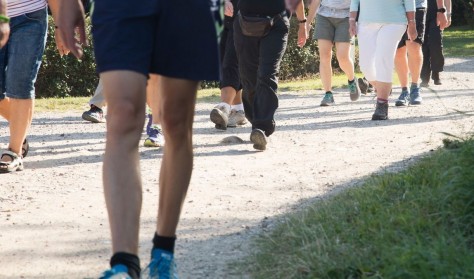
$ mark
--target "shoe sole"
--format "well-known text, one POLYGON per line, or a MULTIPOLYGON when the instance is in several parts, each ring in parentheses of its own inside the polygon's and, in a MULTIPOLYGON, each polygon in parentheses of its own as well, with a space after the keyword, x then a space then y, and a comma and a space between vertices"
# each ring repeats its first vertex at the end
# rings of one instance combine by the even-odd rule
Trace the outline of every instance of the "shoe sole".
POLYGON ((250 141, 255 145, 253 145, 254 149, 261 150, 261 151, 266 150, 267 141, 265 136, 263 132, 258 130, 253 130, 251 133, 250 137, 250 141))
POLYGON ((336 104, 334 103, 321 103, 320 106, 327 107, 328 106, 332 106, 336 104))
POLYGON ((397 101, 395 104, 395 106, 399 107, 400 106, 406 106, 406 103, 405 102, 401 102, 397 101))
POLYGON ((236 128, 238 126, 242 126, 248 123, 246 122, 248 121, 241 121, 239 122, 235 123, 237 124, 228 124, 227 127, 232 128, 236 128))
POLYGON ((149 139, 145 139, 144 143, 144 147, 161 147, 164 145, 158 144, 149 139))
POLYGON ((99 123, 104 122, 100 120, 89 115, 85 113, 82 115, 82 119, 93 123, 99 123))
POLYGON ((410 102, 410 105, 421 105, 421 102, 419 101, 413 101, 415 102, 410 102))
POLYGON ((359 78, 358 81, 359 89, 360 89, 362 94, 367 94, 367 93, 369 89, 368 87, 364 82, 362 78, 359 78))
POLYGON ((388 120, 388 116, 377 115, 373 115, 372 118, 372 120, 388 120))
POLYGON ((225 130, 227 129, 228 121, 228 117, 225 116, 221 111, 217 109, 214 109, 211 111, 210 118, 213 123, 215 123, 215 127, 216 129, 225 130))
POLYGON ((360 97, 362 95, 358 94, 350 94, 350 100, 353 101, 357 101, 360 97))

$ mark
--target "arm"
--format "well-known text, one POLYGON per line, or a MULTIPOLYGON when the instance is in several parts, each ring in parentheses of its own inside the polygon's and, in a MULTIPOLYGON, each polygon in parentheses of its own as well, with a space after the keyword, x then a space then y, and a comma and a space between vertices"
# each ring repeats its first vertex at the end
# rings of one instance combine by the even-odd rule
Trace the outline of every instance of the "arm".
MULTIPOLYGON (((61 57, 64 55, 66 55, 70 52, 65 45, 63 41, 57 25, 56 23, 55 26, 55 38, 56 46, 61 57)), ((58 22, 59 7, 59 0, 48 0, 48 4, 50 8, 53 18, 55 23, 58 22)))
POLYGON ((359 12, 360 0, 351 0, 350 8, 349 23, 349 32, 351 36, 356 36, 357 34, 357 24, 356 19, 359 12))
POLYGON ((233 5, 230 0, 225 0, 224 13, 225 16, 233 17, 234 15, 234 9, 233 5))
POLYGON ((309 8, 307 20, 307 25, 306 27, 308 31, 310 31, 309 30, 317 12, 319 8, 321 0, 313 0, 310 5, 309 8))
POLYGON ((452 5, 452 1, 450 0, 445 0, 444 3, 446 7, 447 13, 447 18, 448 22, 446 28, 450 26, 451 25, 451 21, 452 5))
POLYGON ((306 28, 306 19, 303 1, 300 1, 295 10, 297 17, 299 27, 298 34, 298 39, 297 43, 299 47, 303 47, 305 44, 308 36, 306 28))
POLYGON ((407 22, 408 20, 407 34, 410 41, 412 41, 416 39, 418 34, 417 31, 416 27, 415 12, 413 11, 408 11, 406 12, 407 22))
MULTIPOLYGON (((448 21, 446 14, 447 13, 438 12, 437 15, 437 25, 441 28, 439 29, 443 30, 447 27, 448 21)), ((446 8, 444 2, 445 4, 445 0, 437 0, 436 3, 437 3, 437 7, 438 9, 442 8, 446 8)))
MULTIPOLYGON (((2 48, 7 42, 9 38, 10 31, 10 27, 9 22, 1 22, 0 25, 0 48, 2 48)), ((7 7, 6 0, 0 0, 0 15, 4 16, 5 18, 9 20, 7 16, 7 7)))
POLYGON ((82 45, 87 45, 87 40, 85 32, 85 18, 84 9, 80 0, 59 0, 58 16, 59 16, 57 23, 61 36, 64 41, 64 46, 68 49, 78 58, 82 57, 83 52, 82 45), (76 38, 76 31, 78 36, 76 38))

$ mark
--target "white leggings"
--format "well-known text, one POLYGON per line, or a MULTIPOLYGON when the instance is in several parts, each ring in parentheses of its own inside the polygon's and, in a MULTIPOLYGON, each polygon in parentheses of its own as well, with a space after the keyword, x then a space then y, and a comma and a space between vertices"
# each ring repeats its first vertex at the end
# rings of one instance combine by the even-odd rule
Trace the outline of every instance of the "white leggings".
POLYGON ((394 60, 397 46, 402 36, 407 29, 407 25, 397 24, 363 23, 358 25, 359 60, 360 67, 366 78, 370 81, 376 81, 390 83, 392 82, 392 76, 394 65, 394 60))

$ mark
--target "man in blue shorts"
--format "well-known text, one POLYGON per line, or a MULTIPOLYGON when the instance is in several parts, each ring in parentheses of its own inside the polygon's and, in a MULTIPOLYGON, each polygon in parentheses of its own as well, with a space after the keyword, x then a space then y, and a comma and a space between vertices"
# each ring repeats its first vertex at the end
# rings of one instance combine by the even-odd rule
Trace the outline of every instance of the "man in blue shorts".
MULTIPOLYGON (((212 1, 210 7, 209 0, 177 0, 173 1, 157 0, 100 0, 95 2, 92 18, 95 52, 98 71, 103 82, 105 95, 108 106, 107 135, 103 169, 104 190, 111 231, 113 255, 110 262, 112 268, 103 274, 103 278, 139 278, 141 273, 141 278, 177 278, 173 254, 177 227, 182 206, 189 184, 193 166, 192 127, 197 89, 200 80, 215 80, 219 79, 217 40, 215 26, 210 10, 219 9, 217 1, 212 1), (167 145, 164 150, 159 181, 159 205, 156 232, 154 236, 151 263, 141 272, 138 254, 138 239, 142 194, 139 162, 138 143, 144 122, 147 76, 152 73, 158 74, 162 125, 167 145)), ((84 17, 79 0, 61 1, 59 28, 64 37, 66 45, 77 58, 82 54, 81 43, 85 43, 84 17), (79 34, 75 37, 75 27, 79 34)))

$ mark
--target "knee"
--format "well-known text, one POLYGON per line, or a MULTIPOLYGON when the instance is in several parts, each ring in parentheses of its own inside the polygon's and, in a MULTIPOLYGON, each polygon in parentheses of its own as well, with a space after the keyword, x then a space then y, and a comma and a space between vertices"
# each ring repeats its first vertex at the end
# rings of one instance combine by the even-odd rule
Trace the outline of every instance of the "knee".
POLYGON ((123 101, 109 106, 108 109, 107 121, 108 125, 108 132, 123 135, 136 132, 137 131, 141 131, 143 122, 144 122, 145 112, 144 106, 138 106, 132 103, 123 101))
POLYGON ((175 143, 178 141, 184 141, 190 137, 192 133, 192 121, 193 117, 192 113, 186 112, 181 111, 180 113, 174 112, 164 110, 161 116, 161 124, 164 131, 165 137, 170 138, 171 142, 175 143))

